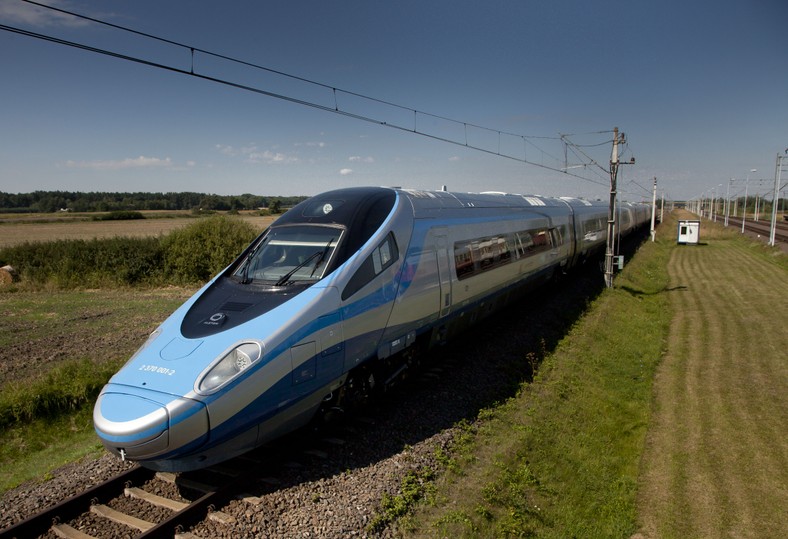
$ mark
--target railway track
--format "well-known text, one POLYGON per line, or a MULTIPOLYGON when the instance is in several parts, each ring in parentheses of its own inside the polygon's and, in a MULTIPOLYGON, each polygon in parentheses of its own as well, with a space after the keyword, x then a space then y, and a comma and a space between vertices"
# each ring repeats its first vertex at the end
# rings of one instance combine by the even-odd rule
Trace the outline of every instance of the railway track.
MULTIPOLYGON (((365 415, 352 412, 322 428, 306 428, 270 445, 252 451, 241 457, 199 471, 180 473, 155 472, 140 466, 136 466, 0 531, 0 539, 58 538, 73 539, 135 538, 206 539, 218 535, 231 537, 236 518, 226 509, 234 503, 244 504, 253 512, 261 510, 263 496, 293 483, 293 476, 301 476, 305 472, 340 466, 349 447, 360 444, 368 431, 377 428, 376 421, 365 415)), ((441 377, 445 365, 424 370, 420 375, 420 383, 429 385, 434 377, 441 377)), ((364 411, 375 414, 379 403, 364 411)))
POLYGON ((260 466, 260 461, 247 459, 231 460, 226 466, 205 469, 198 473, 180 474, 156 472, 137 466, 66 500, 0 532, 0 538, 60 537, 70 539, 83 539, 109 537, 164 538, 180 537, 185 539, 194 536, 183 531, 207 517, 221 522, 223 515, 215 509, 238 495, 254 474, 249 474, 250 467, 255 469, 260 466))
MULTIPOLYGON (((768 239, 770 235, 771 221, 762 219, 755 221, 748 218, 745 222, 745 232, 758 235, 762 238, 768 239)), ((775 241, 782 243, 788 243, 788 222, 779 220, 776 222, 775 241)), ((737 227, 741 231, 741 218, 735 217, 728 217, 729 227, 737 227)), ((717 223, 724 222, 724 218, 717 217, 717 223)))

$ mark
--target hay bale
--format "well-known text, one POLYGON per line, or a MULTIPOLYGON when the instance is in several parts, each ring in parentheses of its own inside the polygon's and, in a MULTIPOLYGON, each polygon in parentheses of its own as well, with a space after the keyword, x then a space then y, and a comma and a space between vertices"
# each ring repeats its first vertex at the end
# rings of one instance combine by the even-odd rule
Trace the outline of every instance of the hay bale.
POLYGON ((14 268, 11 265, 7 265, 0 268, 0 286, 10 284, 15 280, 17 274, 14 268))

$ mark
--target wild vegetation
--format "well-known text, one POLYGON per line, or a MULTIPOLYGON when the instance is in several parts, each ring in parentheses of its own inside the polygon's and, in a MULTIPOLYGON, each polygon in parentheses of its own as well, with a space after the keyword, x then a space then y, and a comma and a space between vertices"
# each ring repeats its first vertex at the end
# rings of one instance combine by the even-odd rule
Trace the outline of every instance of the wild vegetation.
POLYGON ((193 284, 205 281, 225 267, 260 232, 247 222, 228 216, 214 215, 200 219, 186 227, 160 237, 119 237, 85 240, 62 240, 47 242, 27 242, 0 250, 0 266, 11 265, 17 272, 20 286, 34 287, 51 286, 59 288, 133 286, 159 286, 193 284))

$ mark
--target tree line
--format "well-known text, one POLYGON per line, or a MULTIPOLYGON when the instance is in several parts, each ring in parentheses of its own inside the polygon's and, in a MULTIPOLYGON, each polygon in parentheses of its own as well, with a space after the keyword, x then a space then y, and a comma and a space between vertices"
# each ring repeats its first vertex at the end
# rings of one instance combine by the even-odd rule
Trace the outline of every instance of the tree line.
POLYGON ((35 191, 31 193, 10 193, 0 192, 0 213, 50 213, 59 211, 92 212, 135 210, 211 210, 220 211, 270 209, 277 213, 280 208, 290 207, 307 198, 303 196, 264 196, 248 194, 236 195, 220 195, 190 192, 149 193, 145 192, 122 193, 94 192, 44 191, 35 191))

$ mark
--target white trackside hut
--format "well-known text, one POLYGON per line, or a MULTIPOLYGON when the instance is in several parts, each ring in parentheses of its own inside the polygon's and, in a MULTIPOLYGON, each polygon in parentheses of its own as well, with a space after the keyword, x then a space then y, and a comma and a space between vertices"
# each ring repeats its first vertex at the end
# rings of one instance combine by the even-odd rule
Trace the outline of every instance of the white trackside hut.
POLYGON ((699 220, 680 220, 678 223, 678 229, 677 244, 698 244, 699 240, 700 222, 699 220))

